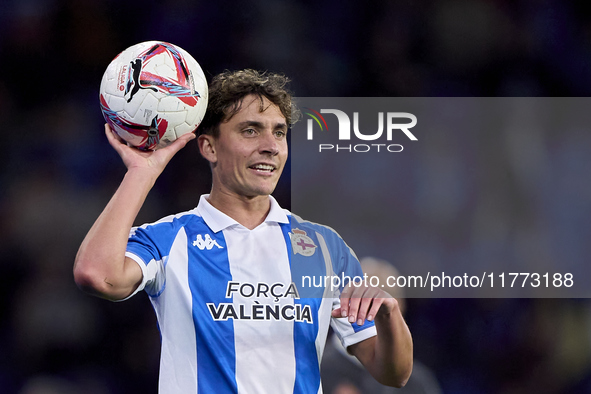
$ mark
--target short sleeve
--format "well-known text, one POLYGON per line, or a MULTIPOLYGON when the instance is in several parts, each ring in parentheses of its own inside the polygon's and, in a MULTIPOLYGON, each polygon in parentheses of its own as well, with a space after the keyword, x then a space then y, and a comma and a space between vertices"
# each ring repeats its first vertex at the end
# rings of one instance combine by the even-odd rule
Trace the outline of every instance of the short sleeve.
POLYGON ((144 289, 148 295, 152 297, 158 297, 164 289, 165 283, 165 268, 171 246, 178 231, 175 220, 163 220, 155 223, 132 228, 129 236, 125 255, 133 260, 138 264, 142 271, 143 277, 142 281, 138 287, 130 297, 144 289))
MULTIPOLYGON (((346 349, 350 346, 377 335, 377 333, 374 322, 365 321, 365 323, 360 326, 355 323, 349 323, 346 317, 340 318, 333 318, 331 320, 331 326, 344 348, 346 349)), ((337 309, 340 305, 340 300, 338 297, 333 299, 333 303, 332 310, 337 309)))
MULTIPOLYGON (((333 299, 332 308, 334 310, 340 307, 340 293, 349 280, 356 281, 362 279, 364 274, 358 259, 354 252, 337 233, 333 231, 327 238, 332 257, 334 274, 342 279, 340 288, 333 299)), ((360 342, 373 336, 377 335, 374 322, 366 320, 362 326, 355 323, 349 323, 347 317, 344 318, 332 318, 331 323, 333 330, 340 340, 345 349, 352 345, 360 342)))

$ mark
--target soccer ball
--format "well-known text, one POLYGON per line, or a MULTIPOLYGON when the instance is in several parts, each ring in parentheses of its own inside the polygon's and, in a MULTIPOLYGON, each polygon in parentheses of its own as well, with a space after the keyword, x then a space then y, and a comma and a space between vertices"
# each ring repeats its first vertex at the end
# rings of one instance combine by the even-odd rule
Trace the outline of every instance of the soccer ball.
POLYGON ((208 85, 204 74, 200 66, 190 54, 181 48, 169 43, 157 41, 148 41, 131 46, 119 54, 108 66, 103 76, 100 86, 100 105, 104 118, 114 131, 129 144, 143 150, 153 150, 167 145, 185 133, 194 132, 202 120, 207 107, 208 97, 208 85))

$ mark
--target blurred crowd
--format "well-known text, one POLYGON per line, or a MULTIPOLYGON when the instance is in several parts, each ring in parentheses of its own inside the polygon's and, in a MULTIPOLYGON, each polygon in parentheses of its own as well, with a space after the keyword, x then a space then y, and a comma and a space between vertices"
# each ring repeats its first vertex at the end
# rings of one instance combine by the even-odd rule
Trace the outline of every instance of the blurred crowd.
MULTIPOLYGON (((225 69, 251 68, 283 72, 293 80, 292 88, 298 96, 438 97, 459 96, 591 96, 591 9, 585 1, 427 0, 313 1, 71 0, 2 0, 0 10, 0 114, 4 127, 0 165, 0 394, 98 394, 157 393, 159 338, 154 314, 144 293, 120 304, 88 297, 75 287, 71 271, 78 245, 122 179, 125 168, 104 137, 97 93, 102 74, 112 58, 126 47, 145 40, 165 40, 181 46, 194 56, 209 77, 225 69)), ((591 303, 585 299, 408 299, 406 317, 414 338, 416 358, 432 370, 444 393, 591 393, 591 303)), ((547 155, 511 156, 511 140, 475 140, 474 151, 492 172, 475 183, 486 202, 478 212, 478 228, 489 239, 509 233, 521 239, 514 252, 559 264, 562 259, 572 265, 589 263, 591 188, 587 175, 591 166, 591 132, 584 128, 565 134, 531 136, 547 155), (527 230, 541 219, 549 230, 541 235, 527 230), (547 254, 550 241, 563 245, 558 255, 547 254), (505 161, 494 155, 500 150, 509 152, 505 161)), ((441 242, 454 245, 453 230, 463 218, 462 204, 470 204, 476 197, 463 193, 462 174, 471 154, 449 150, 449 156, 438 156, 440 146, 426 146, 413 173, 418 185, 440 182, 439 192, 409 195, 401 191, 400 223, 392 230, 409 246, 405 257, 421 261, 443 253, 441 242), (425 247, 420 230, 429 227, 431 239, 425 247), (442 180, 437 175, 443 167, 451 178, 442 180)), ((138 218, 137 225, 196 206, 199 195, 209 191, 209 170, 193 143, 175 157, 151 193, 138 218)), ((283 178, 275 195, 285 208, 291 207, 289 176, 283 178)), ((478 251, 485 256, 493 253, 484 242, 478 251)))

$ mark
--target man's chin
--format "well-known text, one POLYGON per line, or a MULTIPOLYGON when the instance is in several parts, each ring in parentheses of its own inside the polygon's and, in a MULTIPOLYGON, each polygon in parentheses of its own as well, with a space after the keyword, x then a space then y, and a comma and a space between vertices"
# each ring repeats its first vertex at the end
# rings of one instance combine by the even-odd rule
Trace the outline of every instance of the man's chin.
POLYGON ((260 197, 269 196, 274 192, 276 184, 272 186, 259 185, 245 189, 238 193, 249 199, 260 197))
POLYGON ((276 187, 278 182, 276 181, 272 181, 274 182, 266 182, 255 186, 253 191, 258 195, 269 195, 273 193, 276 187))
POLYGON ((275 187, 271 188, 267 188, 261 189, 256 191, 256 195, 259 196, 268 196, 272 194, 274 192, 275 188, 275 187))

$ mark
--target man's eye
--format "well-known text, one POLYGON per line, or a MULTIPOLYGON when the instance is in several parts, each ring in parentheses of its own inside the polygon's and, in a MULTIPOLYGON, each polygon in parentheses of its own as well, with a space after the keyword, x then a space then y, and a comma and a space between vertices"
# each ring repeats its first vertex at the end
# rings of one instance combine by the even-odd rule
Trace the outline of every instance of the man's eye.
POLYGON ((279 131, 275 131, 277 132, 275 133, 277 137, 281 137, 282 138, 286 136, 286 132, 282 130, 277 130, 279 131))
POLYGON ((243 130, 243 132, 245 135, 253 135, 257 132, 253 129, 247 129, 243 130))

